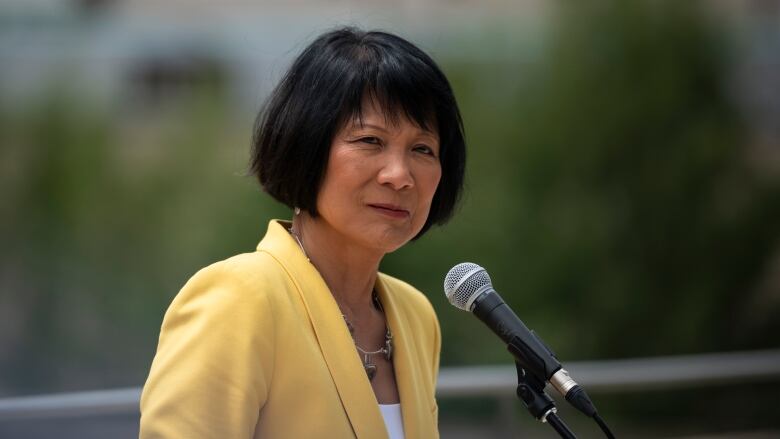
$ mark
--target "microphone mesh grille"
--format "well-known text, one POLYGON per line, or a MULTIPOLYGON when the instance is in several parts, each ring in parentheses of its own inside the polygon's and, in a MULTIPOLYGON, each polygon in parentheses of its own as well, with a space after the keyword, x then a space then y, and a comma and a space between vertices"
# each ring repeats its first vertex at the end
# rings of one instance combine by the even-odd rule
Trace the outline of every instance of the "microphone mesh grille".
POLYGON ((446 274, 444 282, 444 292, 451 304, 462 310, 469 311, 475 295, 486 286, 491 286, 492 282, 486 270, 477 264, 465 262, 455 266, 446 274))

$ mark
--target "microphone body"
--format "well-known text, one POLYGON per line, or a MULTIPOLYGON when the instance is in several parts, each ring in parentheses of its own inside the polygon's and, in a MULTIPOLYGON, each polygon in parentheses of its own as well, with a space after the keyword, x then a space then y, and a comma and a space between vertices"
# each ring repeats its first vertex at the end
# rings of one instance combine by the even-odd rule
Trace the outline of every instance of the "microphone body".
POLYGON ((490 288, 474 301, 472 311, 477 317, 507 344, 508 349, 519 363, 529 372, 544 381, 549 381, 554 374, 561 369, 561 365, 550 351, 531 329, 530 330, 505 302, 496 291, 490 288))
POLYGON ((444 285, 445 294, 450 302, 459 309, 472 312, 507 344, 508 349, 522 368, 542 382, 548 382, 570 403, 589 417, 594 417, 597 413, 595 407, 581 386, 574 381, 556 358, 554 354, 533 331, 528 328, 493 288, 490 278, 484 268, 472 263, 461 263, 452 268, 445 278, 444 285))

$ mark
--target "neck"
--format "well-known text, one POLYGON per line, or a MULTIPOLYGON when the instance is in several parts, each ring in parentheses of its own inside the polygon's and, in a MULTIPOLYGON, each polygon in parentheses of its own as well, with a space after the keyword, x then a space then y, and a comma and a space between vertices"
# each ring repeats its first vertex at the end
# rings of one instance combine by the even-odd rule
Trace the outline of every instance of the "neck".
POLYGON ((369 249, 350 242, 324 222, 317 218, 313 218, 304 211, 294 217, 292 229, 299 239, 307 256, 320 273, 343 312, 351 317, 366 315, 373 310, 372 296, 379 265, 384 254, 374 249, 369 249))

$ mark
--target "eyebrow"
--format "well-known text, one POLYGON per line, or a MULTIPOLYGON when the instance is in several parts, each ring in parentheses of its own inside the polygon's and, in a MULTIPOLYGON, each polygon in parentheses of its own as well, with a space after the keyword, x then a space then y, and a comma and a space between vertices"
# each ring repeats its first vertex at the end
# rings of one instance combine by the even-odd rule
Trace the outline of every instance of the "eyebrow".
POLYGON ((383 126, 367 123, 361 123, 360 121, 356 121, 352 124, 352 128, 359 128, 357 129, 366 128, 371 128, 386 132, 388 130, 383 126))
MULTIPOLYGON (((385 127, 369 123, 364 123, 356 122, 352 124, 352 128, 371 128, 385 132, 389 132, 385 127)), ((437 133, 431 131, 420 127, 417 127, 423 134, 431 136, 438 139, 437 133)))

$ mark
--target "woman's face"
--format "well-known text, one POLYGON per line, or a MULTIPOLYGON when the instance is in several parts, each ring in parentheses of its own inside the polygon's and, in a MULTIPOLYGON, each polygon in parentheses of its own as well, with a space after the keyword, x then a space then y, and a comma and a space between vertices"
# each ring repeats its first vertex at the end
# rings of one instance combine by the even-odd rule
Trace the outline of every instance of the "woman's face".
POLYGON ((357 120, 349 121, 337 132, 332 141, 328 163, 317 201, 317 210, 326 226, 350 244, 380 250, 385 253, 394 251, 414 237, 422 228, 428 216, 432 200, 441 176, 441 167, 439 159, 440 147, 438 134, 421 128, 404 117, 399 117, 396 123, 392 123, 372 100, 363 100, 362 123, 357 120))

